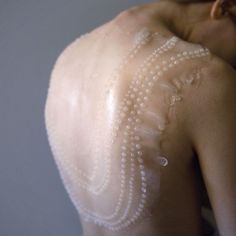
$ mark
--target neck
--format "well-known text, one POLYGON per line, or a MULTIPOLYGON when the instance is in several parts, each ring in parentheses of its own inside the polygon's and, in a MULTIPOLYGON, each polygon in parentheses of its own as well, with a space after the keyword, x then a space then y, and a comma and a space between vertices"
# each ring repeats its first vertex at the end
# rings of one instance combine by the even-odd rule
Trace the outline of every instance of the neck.
POLYGON ((199 43, 199 39, 194 36, 193 32, 195 32, 196 26, 199 23, 210 19, 210 10, 212 6, 213 2, 199 3, 181 3, 166 1, 162 1, 162 7, 160 7, 160 18, 163 24, 168 30, 172 32, 179 37, 186 41, 194 43, 199 43))
POLYGON ((210 49, 212 53, 229 63, 236 69, 236 58, 235 35, 236 37, 235 23, 230 17, 226 16, 219 19, 211 19, 210 14, 212 8, 213 2, 204 2, 187 4, 181 3, 173 3, 170 1, 163 1, 163 5, 160 7, 159 12, 160 20, 164 28, 186 41, 197 44, 200 44, 210 49), (224 48, 221 46, 224 45, 224 48))

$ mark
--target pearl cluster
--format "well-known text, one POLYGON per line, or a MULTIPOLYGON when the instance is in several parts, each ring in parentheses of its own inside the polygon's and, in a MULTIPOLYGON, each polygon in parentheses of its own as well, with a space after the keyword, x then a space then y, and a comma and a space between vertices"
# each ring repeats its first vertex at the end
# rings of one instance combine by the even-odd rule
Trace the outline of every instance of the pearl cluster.
MULTIPOLYGON (((121 173, 121 190, 119 198, 117 205, 113 214, 109 216, 102 216, 90 211, 86 208, 77 202, 76 205, 85 216, 85 217, 88 221, 89 219, 100 225, 104 225, 108 227, 110 225, 104 222, 107 221, 115 217, 118 213, 122 204, 123 200, 125 181, 125 172, 122 168, 121 173)), ((131 59, 134 58, 135 54, 140 50, 142 46, 146 44, 148 41, 146 37, 143 37, 143 40, 133 48, 127 57, 131 59)), ((110 173, 108 162, 111 160, 108 158, 103 161, 107 161, 107 163, 104 165, 106 170, 105 169, 106 177, 104 183, 103 181, 103 186, 102 190, 104 190, 104 186, 108 184, 108 177, 110 173)), ((99 192, 94 190, 91 186, 84 184, 80 181, 78 181, 78 183, 81 187, 85 188, 94 194, 98 195, 101 191, 101 188, 99 192)), ((125 58, 119 66, 119 70, 116 70, 115 75, 120 74, 117 72, 124 68, 124 66, 128 64, 127 58, 126 60, 125 58)), ((106 150, 110 149, 112 145, 106 144, 106 150)), ((134 171, 134 167, 131 159, 131 171, 134 171)), ((122 165, 123 169, 125 165, 123 160, 122 165)), ((116 76, 113 75, 111 78, 116 79, 116 76)), ((133 178, 134 180, 134 173, 132 177, 131 175, 131 182, 133 178)), ((107 151, 107 157, 110 153, 110 151, 107 151)), ((118 223, 122 221, 120 220, 119 219, 118 223)), ((148 38, 151 35, 147 35, 148 38)), ((95 139, 99 141, 99 138, 95 139)), ((99 153, 98 149, 96 153, 99 153)), ((99 124, 97 127, 100 128, 99 124)), ((111 82, 110 85, 108 86, 111 86, 111 82)), ((124 218, 126 217, 121 217, 124 218)))
MULTIPOLYGON (((138 162, 141 184, 141 194, 138 206, 136 210, 130 219, 119 225, 115 227, 110 227, 110 229, 116 231, 129 226, 140 218, 144 209, 146 203, 147 193, 147 186, 145 169, 142 156, 143 155, 141 142, 141 137, 137 133, 136 129, 136 125, 142 122, 140 116, 142 112, 138 104, 142 106, 146 100, 147 102, 148 94, 145 95, 145 101, 142 101, 143 89, 142 82, 146 80, 140 80, 140 75, 145 76, 146 72, 148 68, 154 60, 152 60, 154 56, 156 56, 161 53, 170 49, 174 46, 176 42, 176 38, 172 38, 172 39, 162 46, 156 49, 142 64, 138 71, 135 75, 130 87, 129 88, 124 100, 121 104, 120 114, 120 118, 118 124, 122 124, 122 118, 126 118, 126 125, 124 129, 124 134, 125 138, 123 140, 123 146, 126 151, 127 147, 125 145, 129 144, 130 150, 121 153, 122 159, 123 161, 125 156, 130 156, 132 161, 135 156, 138 162), (139 81, 139 83, 136 82, 139 81)), ((131 170, 131 174, 129 190, 129 200, 126 209, 126 213, 130 209, 133 201, 132 197, 133 189, 133 181, 132 177, 134 174, 134 166, 131 170)), ((120 127, 118 126, 114 128, 115 135, 117 138, 120 127)), ((121 172, 124 167, 121 166, 121 172)), ((149 93, 149 90, 145 90, 145 91, 149 93)), ((128 214, 124 215, 127 217, 128 214)), ((124 217, 120 218, 123 219, 124 217)))
MULTIPOLYGON (((135 117, 135 113, 140 114, 137 110, 134 103, 134 110, 130 112, 130 117, 127 117, 127 124, 123 132, 124 136, 121 155, 121 193, 118 202, 119 209, 116 208, 115 213, 118 213, 118 211, 121 206, 122 201, 123 202, 125 182, 125 176, 126 162, 128 161, 127 157, 130 157, 131 165, 131 173, 129 183, 129 192, 128 203, 125 211, 118 221, 110 223, 101 222, 101 218, 96 220, 97 224, 103 225, 115 231, 128 226, 136 221, 143 211, 146 200, 147 185, 146 180, 145 173, 142 156, 142 152, 141 150, 142 146, 140 142, 138 142, 142 139, 138 135, 134 135, 135 131, 132 126, 135 117), (138 208, 134 214, 131 219, 122 224, 120 224, 127 216, 132 203, 133 193, 133 185, 135 172, 134 165, 134 157, 136 157, 139 164, 139 168, 141 183, 141 196, 138 208), (131 144, 127 146, 127 143, 131 144), (119 226, 113 226, 117 224, 119 226)), ((161 49, 166 52, 166 48, 170 49, 175 45, 174 42, 176 38, 170 40, 167 44, 155 50, 152 56, 158 51, 162 52, 161 49)), ((117 133, 120 129, 120 127, 115 127, 114 131, 115 135, 113 136, 117 137, 117 133)), ((152 58, 150 57, 142 64, 142 69, 145 67, 145 64, 152 58)), ((140 123, 141 119, 136 117, 135 122, 140 123)), ((127 94, 129 97, 130 93, 130 89, 127 94)), ((146 72, 142 70, 142 71, 143 75, 146 72)), ((112 143, 115 142, 113 138, 112 143)), ((124 109, 127 111, 128 113, 128 109, 124 109)), ((122 122, 118 122, 119 124, 122 122)), ((105 218, 108 219, 108 217, 105 218)))
MULTIPOLYGON (((121 71, 128 65, 130 61, 134 59, 136 54, 148 43, 151 38, 151 33, 147 34, 146 32, 145 35, 142 36, 142 40, 139 41, 139 43, 134 45, 125 56, 121 61, 121 62, 112 72, 107 81, 105 86, 106 90, 105 93, 105 97, 102 97, 99 103, 98 108, 98 124, 102 124, 103 120, 101 115, 104 110, 104 102, 106 99, 106 97, 109 93, 115 82, 117 81, 121 74, 121 71)), ((111 146, 110 139, 109 140, 105 145, 106 154, 104 156, 104 165, 105 169, 104 174, 104 179, 105 180, 101 181, 101 185, 96 187, 92 189, 93 193, 97 195, 104 191, 109 182, 110 176, 110 160, 109 156, 112 154, 110 149, 111 149, 112 144, 111 146)), ((99 156, 100 150, 100 146, 98 143, 100 141, 100 137, 99 133, 100 125, 97 125, 97 128, 95 132, 95 136, 97 141, 96 148, 97 148, 96 152, 99 156)), ((109 135, 112 137, 117 136, 112 133, 109 135)), ((115 138, 111 138, 113 144, 114 139, 115 138)), ((154 33, 155 36, 158 33, 154 33)), ((109 129, 112 130, 112 127, 109 129)), ((139 34, 140 36, 140 33, 136 33, 139 34)))
MULTIPOLYGON (((145 36, 142 37, 142 41, 141 39, 128 54, 121 62, 121 63, 115 71, 110 78, 111 79, 107 82, 111 82, 106 86, 110 89, 120 74, 120 71, 125 68, 123 67, 128 64, 129 60, 135 58, 135 54, 146 44, 147 44, 150 39, 151 34, 149 33, 150 34, 145 33, 145 36)), ((118 199, 114 214, 108 217, 99 217, 100 219, 107 220, 113 218, 117 215, 120 210, 123 200, 124 196, 125 180, 125 176, 126 162, 128 162, 128 158, 126 161, 127 155, 124 151, 130 147, 127 146, 128 140, 124 138, 122 147, 121 147, 123 151, 121 154, 122 157, 121 162, 121 189, 119 199, 118 199)), ((111 225, 113 225, 117 224, 121 222, 123 218, 125 218, 128 212, 129 208, 130 207, 127 207, 125 213, 117 222, 113 222, 109 224, 104 222, 102 224, 101 220, 96 220, 101 224, 105 225, 108 227, 112 228, 111 225)), ((134 167, 133 158, 134 154, 131 154, 131 170, 130 189, 132 189, 132 182, 133 182, 134 178, 134 167)), ((114 137, 118 137, 117 136, 116 132, 112 132, 111 135, 112 139, 111 140, 111 144, 107 144, 107 148, 110 148, 114 142, 114 137)), ((132 194, 132 190, 129 194, 129 202, 131 202, 132 194)), ((124 132, 124 136, 125 134, 127 137, 128 132, 124 132)), ((152 37, 153 36, 158 34, 157 33, 153 33, 152 37)), ((108 177, 106 180, 106 185, 108 182, 108 177)), ((104 171, 110 174, 110 171, 104 171)), ((139 137, 135 137, 135 139, 139 139, 139 137)), ((107 89, 106 94, 109 92, 107 89)), ((129 126, 126 127, 129 129, 129 126)), ((141 35, 140 33, 137 34, 141 35)))
MULTIPOLYGON (((87 191, 94 195, 98 195, 102 193, 108 185, 110 181, 111 170, 112 148, 114 142, 120 134, 122 143, 120 147, 120 193, 112 214, 108 215, 102 215, 92 211, 87 208, 80 202, 75 200, 77 198, 76 193, 68 188, 68 192, 73 202, 86 221, 91 221, 98 225, 103 226, 113 231, 118 231, 127 227, 134 223, 143 216, 148 196, 148 188, 147 177, 143 157, 144 155, 142 141, 143 138, 138 129, 138 126, 143 124, 142 116, 149 100, 154 86, 158 80, 164 76, 167 72, 179 64, 187 60, 209 55, 209 50, 201 48, 197 50, 180 52, 161 62, 160 64, 156 63, 157 59, 163 54, 174 48, 179 39, 176 37, 172 37, 161 46, 153 50, 151 54, 146 58, 138 68, 134 75, 126 93, 118 109, 114 122, 110 128, 111 132, 110 139, 105 142, 105 152, 102 165, 105 170, 101 170, 104 174, 100 186, 93 186, 90 182, 86 182, 78 178, 75 182, 87 191), (140 181, 138 202, 135 210, 131 213, 131 208, 134 201, 134 193, 136 188, 135 181, 140 181), (124 192, 128 185, 128 193, 124 192), (125 194, 129 195, 125 200, 125 194), (153 69, 155 63, 158 65, 153 69), (124 209, 123 213, 120 209, 124 209), (128 170, 128 163, 130 167, 128 170)), ((123 69, 135 56, 144 45, 148 43, 151 37, 160 34, 156 32, 152 34, 146 27, 134 36, 134 46, 113 72, 107 82, 104 95, 99 102, 98 111, 98 125, 95 133, 96 147, 96 153, 100 156, 101 150, 104 146, 99 145, 100 138, 99 131, 102 126, 102 111, 104 111, 104 102, 112 87, 120 76, 123 69)), ((171 93, 169 106, 174 106, 175 103, 182 100, 182 96, 177 93, 182 87, 181 80, 173 79, 175 95, 171 93)), ((58 167, 60 170, 62 179, 66 186, 68 186, 66 178, 63 177, 62 169, 66 171, 72 178, 74 174, 70 173, 73 165, 62 166, 58 161, 58 167)), ((168 161, 166 157, 162 156, 157 153, 157 159, 160 165, 164 167, 168 166, 168 161)), ((199 80, 200 76, 197 72, 195 76, 191 76, 186 80, 182 84, 191 84, 195 78, 199 80)), ((97 156, 95 162, 92 179, 94 179, 98 170, 97 161, 97 156)), ((163 82, 161 86, 169 91, 173 91, 173 88, 163 82)), ((159 124, 158 127, 161 132, 165 130, 165 124, 159 124)))
MULTIPOLYGON (((120 209, 124 193, 124 189, 125 171, 122 169, 121 172, 121 193, 119 197, 118 203, 116 208, 114 214, 108 217, 98 217, 98 216, 93 214, 93 217, 97 217, 96 222, 101 225, 102 224, 101 220, 97 220, 100 219, 107 220, 115 217, 115 216, 118 212, 120 209)), ((131 49, 131 53, 128 54, 128 58, 134 58, 134 56, 137 52, 138 49, 141 49, 141 46, 146 44, 148 42, 147 37, 151 36, 149 35, 151 34, 146 34, 146 37, 142 37, 143 40, 140 41, 138 45, 137 43, 132 51, 131 49), (133 54, 132 52, 133 50, 133 54)), ((128 59, 124 59, 122 64, 117 68, 122 69, 128 63, 127 60, 128 59)), ((124 160, 123 158, 122 160, 122 167, 123 168, 125 167, 124 160)), ((85 210, 87 209, 83 209, 87 214, 87 219, 91 217, 88 216, 88 211, 85 210)), ((134 171, 134 167, 132 163, 131 164, 131 171, 134 171)), ((111 145, 107 145, 107 148, 111 147, 111 145)), ((131 183, 133 178, 131 173, 131 183)), ((124 151, 122 154, 124 158, 124 151)), ((158 34, 156 33, 152 34, 154 35, 158 34)), ((110 174, 110 172, 106 171, 106 172, 110 174)), ((109 87, 112 85, 110 84, 108 87, 109 87)), ((123 144, 123 148, 125 147, 123 144)), ((120 219, 118 223, 121 221, 120 219)), ((129 199, 131 199, 130 196, 129 199)), ((116 73, 117 75, 117 70, 116 73)), ((138 138, 137 136, 136 139, 138 138)), ((106 183, 108 182, 107 180, 106 183)), ((124 218, 123 216, 122 218, 124 218)), ((105 224, 104 222, 103 224, 105 224)), ((125 140, 124 141, 125 143, 125 140)), ((131 160, 132 162, 132 159, 131 160)), ((130 203, 130 200, 129 201, 130 203)), ((114 223, 113 224, 114 226, 114 223)))
MULTIPOLYGON (((158 77, 162 75, 162 72, 158 72, 156 76, 152 76, 152 81, 148 81, 145 86, 144 82, 150 78, 147 75, 148 69, 151 65, 160 55, 174 47, 177 41, 177 37, 174 37, 169 40, 162 46, 154 50, 148 58, 146 58, 138 70, 135 74, 132 80, 127 93, 120 106, 117 111, 119 115, 117 120, 113 128, 115 135, 113 136, 118 137, 118 132, 122 123, 123 119, 128 118, 126 119, 130 122, 134 121, 138 124, 142 123, 140 116, 142 112, 141 109, 145 107, 145 104, 148 100, 148 96, 150 95, 151 89, 150 89, 158 78, 158 77), (129 113, 130 112, 130 117, 126 118, 129 113), (132 106, 134 109, 130 111, 131 108, 132 106)), ((152 74, 155 72, 151 71, 150 73, 152 74)), ((129 125, 125 128, 129 128, 129 125)), ((114 140, 111 141, 114 142, 114 140)))
POLYGON ((133 46, 129 52, 128 51, 128 55, 125 55, 118 67, 114 70, 109 78, 105 87, 107 88, 106 93, 107 95, 114 85, 114 84, 118 79, 120 76, 121 72, 124 68, 125 66, 129 64, 130 60, 135 58, 135 55, 141 50, 143 46, 147 44, 153 36, 158 35, 158 33, 156 32, 152 34, 151 33, 151 32, 146 30, 142 30, 139 32, 135 34, 138 35, 139 40, 135 42, 133 46))
MULTIPOLYGON (((153 78, 154 81, 157 80, 167 72, 171 68, 186 59, 191 59, 196 57, 207 56, 208 54, 208 50, 201 49, 187 52, 186 51, 181 54, 177 54, 177 58, 171 57, 173 64, 170 62, 166 68, 167 61, 163 61, 163 65, 162 68, 157 68, 159 69, 156 73, 152 71, 149 73, 153 75, 147 78, 153 78)), ((110 229, 115 230, 119 230, 128 226, 136 221, 138 217, 140 217, 143 210, 146 199, 147 185, 145 177, 144 165, 140 164, 141 181, 142 185, 141 190, 142 195, 141 196, 141 202, 138 207, 134 215, 128 220, 124 223, 116 227, 110 227, 110 229)), ((130 131, 130 136, 131 148, 132 144, 139 149, 138 153, 139 155, 136 154, 141 163, 143 162, 142 157, 141 144, 136 142, 132 142, 132 136, 138 138, 139 141, 141 138, 131 130, 132 125, 127 125, 125 128, 126 131, 123 133, 127 135, 130 131)), ((163 48, 156 50, 160 53, 152 54, 156 57, 162 53, 170 49, 171 47, 168 43, 163 48)), ((159 164, 164 167, 168 165, 168 160, 162 156, 158 156, 159 164)), ((175 95, 174 97, 172 94, 170 106, 172 106, 176 101, 180 101, 182 97, 175 95)), ((132 202, 132 198, 128 204, 126 209, 130 209, 130 206, 132 202)), ((132 116, 129 116, 127 120, 131 122, 133 121, 132 116)), ((146 71, 147 67, 149 67, 144 65, 140 68, 145 69, 142 71, 146 71)), ((176 38, 172 38, 169 42, 176 42, 176 38)), ((151 56, 147 61, 155 62, 151 56)), ((149 87, 153 87, 153 84, 148 83, 149 87)), ((192 80, 186 80, 186 83, 192 82, 192 80)), ((145 64, 150 66, 150 62, 145 64)), ((172 44, 173 47, 176 44, 172 43, 172 44)), ((136 97, 136 102, 139 99, 136 97)), ((132 109, 129 113, 132 114, 132 109)), ((131 189, 133 192, 133 185, 131 189)), ((136 76, 133 78, 137 78, 137 74, 136 76)), ((125 138, 125 144, 127 141, 125 138)), ((132 152, 129 154, 132 156, 132 152)), ((131 196, 129 195, 129 201, 131 196)), ((129 91, 127 94, 130 95, 129 91)), ((134 113, 138 114, 137 111, 134 113)), ((162 126, 162 131, 164 128, 162 126)), ((138 89, 135 91, 138 92, 138 89)), ((199 73, 198 76, 199 79, 199 73)), ((143 86, 140 87, 143 88, 143 86)), ((128 109, 125 110, 128 111, 128 109)))
MULTIPOLYGON (((140 44, 140 42, 141 42, 146 38, 149 36, 150 36, 150 30, 146 27, 144 27, 144 28, 139 31, 139 32, 135 34, 133 42, 135 46, 140 44)), ((153 34, 158 34, 157 32, 153 34)))

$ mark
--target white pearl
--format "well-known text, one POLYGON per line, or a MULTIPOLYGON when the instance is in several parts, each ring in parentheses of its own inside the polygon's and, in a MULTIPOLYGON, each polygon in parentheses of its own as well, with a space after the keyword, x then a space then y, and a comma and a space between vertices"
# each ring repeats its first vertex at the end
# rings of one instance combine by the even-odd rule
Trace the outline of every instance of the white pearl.
POLYGON ((141 170, 141 175, 144 176, 145 176, 145 171, 141 170))
POLYGON ((146 193, 146 188, 141 188, 142 192, 145 193, 146 193))
POLYGON ((126 157, 128 155, 124 152, 123 152, 120 154, 124 157, 126 157))
POLYGON ((125 112, 128 111, 128 107, 126 105, 123 109, 125 112))
POLYGON ((137 110, 137 114, 141 114, 142 112, 139 110, 137 110))
POLYGON ((143 163, 143 159, 139 157, 138 156, 138 161, 139 163, 143 163))

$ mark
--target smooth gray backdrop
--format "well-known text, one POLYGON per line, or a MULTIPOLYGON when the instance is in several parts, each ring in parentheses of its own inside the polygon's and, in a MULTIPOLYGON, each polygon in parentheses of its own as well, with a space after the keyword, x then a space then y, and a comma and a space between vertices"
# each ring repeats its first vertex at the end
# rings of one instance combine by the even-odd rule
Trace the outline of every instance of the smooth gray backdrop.
POLYGON ((44 122, 44 108, 50 74, 56 59, 63 49, 76 38, 111 19, 121 11, 129 7, 147 2, 143 0, 0 0, 0 135, 0 236, 80 236, 82 231, 80 225, 78 216, 62 184, 48 144, 44 122))

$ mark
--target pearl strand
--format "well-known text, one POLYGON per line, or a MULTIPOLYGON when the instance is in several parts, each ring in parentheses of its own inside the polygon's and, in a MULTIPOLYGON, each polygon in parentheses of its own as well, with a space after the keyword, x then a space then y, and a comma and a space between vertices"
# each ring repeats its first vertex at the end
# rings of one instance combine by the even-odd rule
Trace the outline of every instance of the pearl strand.
MULTIPOLYGON (((88 213, 87 214, 90 212, 84 208, 83 211, 88 213)), ((143 45, 145 44, 143 42, 139 42, 143 45)), ((142 48, 138 46, 140 45, 135 45, 139 48, 142 48)), ((94 216, 96 217, 99 218, 97 217, 102 218, 98 216, 98 215, 94 216)), ((103 217, 107 219, 109 218, 107 217, 103 217)), ((120 65, 119 68, 122 68, 120 65)), ((95 192, 92 193, 97 194, 95 192)), ((133 56, 130 57, 133 58, 133 56)), ((109 145, 108 145, 109 147, 111 146, 109 145)), ((117 212, 117 211, 118 210, 114 211, 117 212)), ((128 63, 123 63, 126 64, 128 63)), ((112 216, 114 216, 113 214, 112 216)), ((147 44, 147 41, 146 42, 147 44)), ((83 186, 83 185, 82 184, 82 186, 83 186)), ((92 191, 92 190, 91 189, 91 191, 92 191)), ((87 218, 88 218, 88 217, 87 216, 87 218)))
MULTIPOLYGON (((142 182, 141 180, 141 191, 143 192, 141 201, 140 201, 138 209, 134 217, 130 220, 120 226, 114 227, 110 227, 111 230, 115 231, 120 229, 124 227, 126 227, 132 223, 134 223, 137 217, 138 218, 141 214, 143 207, 144 209, 144 204, 146 200, 146 187, 147 185, 145 175, 144 167, 142 157, 142 153, 140 150, 142 146, 138 143, 137 142, 132 144, 138 149, 138 150, 137 154, 139 162, 139 166, 141 175, 142 182)), ((132 202, 132 194, 129 194, 129 200, 128 205, 126 208, 126 212, 120 220, 119 222, 126 217, 127 217, 128 211, 130 209, 132 202)), ((140 140, 140 137, 136 135, 133 139, 140 140)), ((159 51, 159 49, 166 49, 163 46, 159 48, 155 51, 159 51)), ((130 124, 125 127, 130 130, 131 128, 130 124)), ((165 46, 170 49, 172 47, 169 47, 168 42, 165 46)), ((145 62, 146 62, 152 58, 150 57, 149 56, 147 61, 146 59, 145 62)), ((170 40, 171 44, 172 44, 174 40, 172 40, 174 39, 170 40)), ((131 119, 130 122, 132 119, 131 117, 127 120, 131 119)), ((129 188, 132 189, 132 187, 129 188)))
MULTIPOLYGON (((132 223, 134 223, 137 219, 139 215, 140 217, 142 210, 143 210, 145 201, 143 200, 139 206, 138 211, 138 213, 137 211, 134 217, 133 217, 124 224, 120 226, 115 228, 110 228, 114 231, 120 230, 122 228, 126 227, 132 223)), ((200 49, 200 51, 189 52, 190 56, 191 55, 194 53, 197 55, 193 55, 191 58, 187 56, 186 52, 183 52, 183 55, 190 59, 193 58, 197 57, 204 56, 208 55, 208 51, 202 52, 202 49, 200 49), (200 52, 199 54, 197 53, 200 52)), ((165 166, 169 165, 168 164, 168 160, 165 157, 161 156, 159 156, 158 159, 160 163, 160 165, 165 166)), ((173 63, 176 65, 180 62, 178 61, 184 61, 185 58, 179 56, 181 55, 177 54, 177 57, 179 57, 179 60, 177 60, 173 63)), ((144 191, 143 195, 146 196, 144 193, 146 192, 146 189, 144 188, 141 189, 144 191)), ((140 172, 144 174, 142 175, 145 176, 145 172, 140 172)), ((163 70, 163 71, 167 71, 164 67, 163 70)), ((162 75, 164 74, 158 74, 158 76, 162 75)), ((170 66, 170 68, 172 67, 174 66, 170 66)), ((163 64, 165 64, 164 62, 163 64)))
MULTIPOLYGON (((149 34, 142 38, 144 39, 142 40, 129 51, 127 56, 125 56, 119 65, 111 75, 108 80, 106 85, 105 88, 111 88, 114 84, 117 79, 118 79, 121 72, 131 59, 133 59, 135 56, 142 48, 144 46, 148 43, 152 35, 150 34, 149 34)), ((94 190, 94 194, 98 195, 99 194, 105 189, 109 182, 110 170, 109 172, 110 166, 110 160, 108 156, 110 152, 108 152, 108 155, 105 155, 106 159, 108 160, 107 163, 108 164, 105 172, 104 179, 105 179, 103 183, 94 190)), ((105 101, 105 97, 103 100, 102 98, 99 107, 99 114, 101 114, 101 109, 102 110, 104 110, 103 107, 103 102, 105 101)), ((117 136, 112 134, 114 133, 111 134, 112 140, 111 138, 112 142, 107 144, 106 145, 106 146, 111 147, 111 145, 114 142, 114 136, 115 138, 117 136)), ((105 95, 106 97, 109 92, 109 89, 107 89, 105 95)), ((97 134, 100 127, 98 124, 97 129, 97 134)), ((98 117, 100 117, 100 123, 101 121, 101 116, 98 115, 98 117)), ((96 145, 96 147, 99 147, 99 145, 96 145)), ((99 140, 99 138, 95 139, 98 140, 99 140)), ((112 126, 110 129, 112 130, 112 126)), ((114 126, 116 127, 115 123, 114 126)))

